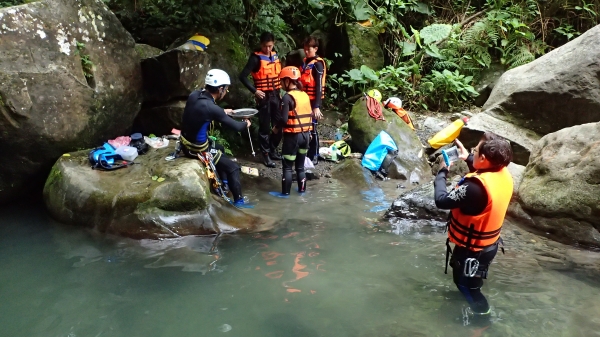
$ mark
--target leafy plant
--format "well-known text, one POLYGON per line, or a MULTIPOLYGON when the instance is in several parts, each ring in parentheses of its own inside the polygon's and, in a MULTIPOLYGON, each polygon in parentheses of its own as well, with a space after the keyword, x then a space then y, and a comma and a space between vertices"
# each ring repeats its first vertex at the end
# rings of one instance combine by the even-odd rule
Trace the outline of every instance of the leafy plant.
POLYGON ((457 69, 453 72, 445 69, 441 72, 434 70, 430 74, 423 78, 420 86, 423 93, 427 95, 427 100, 432 102, 438 109, 443 109, 452 108, 461 102, 466 102, 472 98, 479 95, 471 85, 473 77, 460 74, 457 69))

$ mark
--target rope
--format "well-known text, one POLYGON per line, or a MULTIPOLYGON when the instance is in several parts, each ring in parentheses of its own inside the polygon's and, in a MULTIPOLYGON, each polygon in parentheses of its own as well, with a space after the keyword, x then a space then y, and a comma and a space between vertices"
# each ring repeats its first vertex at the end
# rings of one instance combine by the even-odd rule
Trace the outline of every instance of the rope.
POLYGON ((385 119, 382 112, 382 108, 380 103, 375 99, 367 95, 365 95, 368 112, 371 117, 377 120, 380 120, 385 121, 385 119))

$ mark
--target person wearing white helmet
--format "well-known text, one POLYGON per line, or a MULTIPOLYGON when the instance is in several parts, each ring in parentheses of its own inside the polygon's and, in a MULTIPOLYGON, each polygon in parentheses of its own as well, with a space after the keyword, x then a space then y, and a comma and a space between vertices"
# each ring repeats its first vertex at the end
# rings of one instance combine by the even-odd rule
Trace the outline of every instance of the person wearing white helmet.
POLYGON ((384 103, 384 107, 393 111, 413 130, 415 130, 415 128, 410 116, 402 107, 402 101, 400 98, 396 97, 389 97, 384 103))
POLYGON ((228 116, 233 110, 220 108, 216 102, 224 98, 231 83, 229 75, 225 71, 218 69, 213 69, 208 71, 205 81, 205 88, 201 90, 196 90, 189 95, 182 118, 181 142, 183 146, 182 150, 189 157, 196 158, 199 153, 210 151, 213 156, 213 161, 222 180, 232 193, 235 205, 240 206, 244 204, 240 180, 240 169, 239 165, 223 154, 224 150, 222 146, 211 143, 208 134, 210 123, 215 121, 239 133, 251 125, 251 120, 237 121, 228 116))

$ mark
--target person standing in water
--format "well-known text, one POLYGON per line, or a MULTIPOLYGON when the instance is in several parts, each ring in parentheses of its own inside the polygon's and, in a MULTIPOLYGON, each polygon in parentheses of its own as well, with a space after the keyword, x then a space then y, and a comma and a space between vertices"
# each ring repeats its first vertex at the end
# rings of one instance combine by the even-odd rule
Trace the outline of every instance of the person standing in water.
POLYGON ((279 90, 281 87, 279 78, 279 74, 281 70, 281 64, 277 53, 273 50, 275 38, 273 34, 265 31, 260 38, 260 42, 261 46, 259 50, 251 54, 246 65, 239 75, 239 79, 249 91, 253 93, 258 106, 259 128, 259 142, 264 164, 268 167, 274 167, 277 165, 271 160, 281 160, 281 156, 276 152, 282 137, 281 133, 276 133, 272 127, 278 124, 280 97, 279 90), (249 81, 248 77, 251 73, 254 85, 249 81))
POLYGON ((308 36, 304 42, 304 47, 305 57, 302 69, 302 74, 300 80, 303 87, 303 91, 307 93, 309 98, 313 115, 313 128, 311 135, 310 147, 307 156, 316 165, 318 162, 319 139, 317 130, 318 120, 323 118, 320 108, 324 97, 326 74, 326 66, 325 62, 321 57, 317 56, 319 45, 318 40, 312 36, 308 36))
POLYGON ((309 97, 306 93, 302 91, 302 85, 300 81, 300 70, 296 67, 284 67, 279 75, 284 89, 286 92, 282 99, 280 124, 278 128, 283 134, 282 157, 283 155, 282 166, 282 189, 281 193, 271 192, 272 195, 283 197, 289 196, 292 183, 292 167, 295 166, 297 178, 298 192, 303 194, 306 190, 306 178, 304 168, 304 163, 309 146, 310 138, 310 132, 313 128, 312 117, 312 111, 309 97))
POLYGON ((446 262, 447 269, 449 255, 451 255, 449 263, 453 270, 453 279, 460 292, 464 295, 470 306, 471 312, 476 315, 488 315, 490 311, 489 303, 481 291, 483 280, 488 276, 488 269, 502 242, 500 235, 504 219, 513 191, 513 179, 507 168, 512 159, 512 150, 508 141, 491 133, 487 133, 473 150, 473 154, 469 154, 460 141, 456 140, 460 158, 466 161, 471 171, 461 179, 455 187, 447 193, 446 182, 448 171, 444 161, 434 181, 435 195, 435 203, 438 208, 451 210, 449 217, 446 262), (454 250, 451 249, 450 243, 454 243, 454 250))

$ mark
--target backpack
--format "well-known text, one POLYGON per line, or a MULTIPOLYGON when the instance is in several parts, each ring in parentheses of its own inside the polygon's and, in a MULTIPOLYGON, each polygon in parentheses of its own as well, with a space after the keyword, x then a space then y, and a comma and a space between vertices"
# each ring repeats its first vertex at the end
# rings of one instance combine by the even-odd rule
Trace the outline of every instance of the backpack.
POLYGON ((115 160, 122 160, 121 156, 115 153, 115 148, 108 143, 103 143, 105 144, 101 147, 96 148, 90 151, 88 158, 91 165, 92 169, 113 170, 124 167, 130 165, 126 162, 116 163, 115 160))

